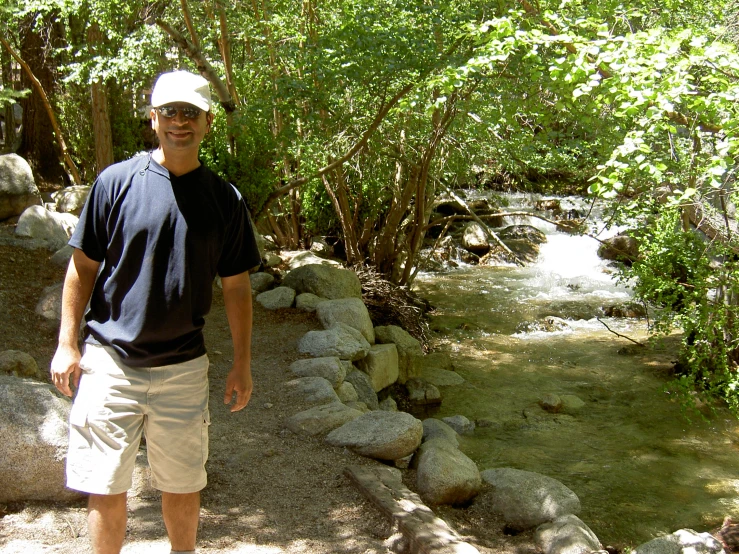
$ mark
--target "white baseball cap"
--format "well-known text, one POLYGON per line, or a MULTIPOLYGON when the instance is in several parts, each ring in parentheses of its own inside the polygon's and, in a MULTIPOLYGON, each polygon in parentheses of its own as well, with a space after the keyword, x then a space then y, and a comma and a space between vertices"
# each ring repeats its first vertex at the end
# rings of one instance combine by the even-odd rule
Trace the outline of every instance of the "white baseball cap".
POLYGON ((208 81, 201 76, 185 71, 173 71, 161 75, 157 80, 151 96, 151 103, 154 108, 173 103, 180 102, 191 104, 207 112, 211 109, 211 96, 208 81))

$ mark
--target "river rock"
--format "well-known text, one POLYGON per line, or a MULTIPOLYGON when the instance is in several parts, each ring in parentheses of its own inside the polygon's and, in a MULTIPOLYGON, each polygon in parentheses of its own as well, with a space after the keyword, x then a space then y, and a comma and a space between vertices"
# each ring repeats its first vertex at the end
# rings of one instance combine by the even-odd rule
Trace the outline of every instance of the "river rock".
POLYGON ((309 251, 300 251, 296 252, 284 252, 282 254, 290 257, 288 264, 290 269, 292 270, 309 265, 324 265, 338 267, 340 266, 339 262, 334 260, 330 260, 317 255, 313 252, 309 251))
POLYGON ((339 398, 330 382, 324 378, 320 377, 302 377, 286 382, 285 386, 288 391, 300 396, 305 403, 311 406, 321 405, 336 402, 341 402, 339 398))
POLYGON ((723 554, 724 550, 720 542, 709 533, 698 533, 690 529, 681 529, 672 534, 656 538, 639 546, 634 550, 634 554, 723 554))
POLYGON ((311 293, 302 293, 296 296, 295 303, 296 308, 308 312, 315 312, 318 305, 322 302, 327 300, 311 293))
POLYGON ((602 545, 597 537, 587 525, 575 515, 569 514, 558 518, 552 522, 540 525, 536 530, 535 539, 540 549, 546 554, 588 554, 602 549, 602 545))
POLYGON ((366 357, 360 360, 358 364, 359 369, 366 373, 369 377, 374 390, 377 392, 391 385, 397 381, 399 372, 398 369, 398 359, 397 350, 394 344, 379 344, 371 347, 368 352, 366 357))
POLYGON ((292 288, 298 293, 308 292, 327 299, 352 298, 362 298, 361 284, 356 274, 352 271, 321 264, 309 264, 291 270, 284 279, 283 284, 292 288))
POLYGON ((562 211, 560 199, 554 198, 549 199, 543 199, 537 200, 534 204, 535 209, 539 211, 549 211, 553 212, 558 213, 562 211))
POLYGON ((11 375, 17 377, 26 377, 34 379, 42 379, 43 377, 36 361, 32 356, 24 352, 16 350, 8 350, 0 352, 0 374, 11 375))
POLYGON ((324 328, 330 328, 338 322, 344 323, 360 331, 364 337, 371 345, 375 344, 375 331, 367 308, 361 298, 344 298, 340 299, 327 300, 317 305, 316 310, 316 315, 324 328))
POLYGON ((426 367, 423 371, 423 378, 428 382, 438 387, 453 386, 458 386, 463 384, 466 382, 464 378, 457 373, 449 370, 431 367, 426 367))
POLYGON ((458 433, 446 423, 440 420, 433 418, 428 418, 422 421, 423 427, 423 439, 424 443, 430 440, 435 439, 445 440, 446 441, 456 448, 459 444, 458 433))
POLYGON ((397 382, 404 385, 409 379, 421 376, 421 367, 420 360, 423 356, 423 350, 420 342, 399 326, 393 325, 387 326, 378 326, 374 328, 375 337, 377 342, 383 344, 393 343, 396 347, 398 355, 398 365, 399 373, 397 382))
POLYGON ((22 214, 28 207, 42 204, 42 200, 38 189, 35 183, 30 165, 25 159, 15 154, 0 155, 0 220, 2 220, 22 214))
POLYGON ((415 451, 421 443, 423 429, 422 422, 406 412, 392 412, 376 410, 366 413, 333 431, 327 436, 326 441, 333 446, 346 447, 360 455, 381 460, 396 460, 409 455, 415 451))
POLYGON ((445 417, 441 420, 461 435, 470 435, 474 433, 475 427, 475 423, 471 421, 463 415, 457 415, 453 416, 445 417))
POLYGON ((287 420, 286 425, 291 431, 297 434, 307 434, 312 436, 325 434, 361 416, 363 412, 357 410, 347 406, 340 402, 334 402, 332 403, 316 406, 294 415, 287 420))
POLYGON ((490 249, 486 232, 482 225, 477 222, 470 222, 465 226, 462 237, 462 246, 467 250, 476 254, 481 255, 487 253, 490 249))
POLYGON ((398 411, 397 403, 396 403, 395 399, 389 396, 379 402, 379 409, 386 411, 398 411))
POLYGON ((345 377, 345 369, 338 357, 319 357, 321 358, 301 359, 297 360, 290 365, 290 370, 298 377, 322 377, 329 381, 333 387, 338 387, 343 381, 345 377))
POLYGON ((68 436, 69 400, 57 396, 49 385, 28 379, 22 379, 7 375, 0 375, 0 503, 16 502, 33 500, 58 501, 80 498, 79 494, 65 488, 65 465, 68 436))
POLYGON ((35 308, 35 312, 46 319, 55 322, 60 322, 61 318, 63 283, 59 283, 45 288, 44 289, 38 302, 35 308))
POLYGON ((285 286, 281 286, 274 289, 260 293, 256 297, 256 301, 260 303, 265 309, 274 310, 288 308, 292 307, 295 297, 295 290, 285 286))
POLYGON ((550 413, 559 413, 563 408, 563 404, 562 400, 558 395, 551 393, 547 393, 541 397, 538 403, 542 409, 550 413))
POLYGON ((79 217, 89 194, 91 187, 86 185, 74 185, 55 192, 51 195, 56 205, 56 211, 62 213, 70 213, 79 217))
POLYGON ((603 259, 613 261, 624 263, 630 265, 639 258, 639 245, 637 240, 630 236, 624 234, 620 234, 613 237, 603 240, 597 252, 598 256, 603 259))
POLYGON ((492 509, 502 515, 507 525, 514 530, 524 531, 568 514, 577 514, 580 510, 580 502, 576 494, 560 482, 544 475, 511 468, 488 469, 480 473, 483 479, 492 486, 492 509))
POLYGON ((615 304, 603 307, 603 312, 606 317, 627 318, 643 318, 647 316, 647 311, 643 305, 635 302, 623 302, 625 303, 615 304))
POLYGON ((370 350, 370 345, 359 331, 343 323, 338 323, 329 329, 321 331, 309 331, 299 340, 298 349, 301 354, 308 354, 314 357, 336 356, 343 360, 355 361, 364 358, 370 350))
POLYGON ((355 402, 359 400, 358 394, 353 384, 347 381, 344 381, 337 387, 335 389, 340 399, 343 403, 347 404, 351 402, 355 402))
POLYGON ((75 215, 52 212, 41 206, 31 206, 22 213, 16 226, 15 233, 20 236, 24 236, 43 241, 54 251, 66 245, 79 220, 75 215))
POLYGON ((257 272, 250 275, 250 279, 251 287, 253 292, 258 294, 266 291, 272 286, 275 280, 274 276, 268 273, 264 272, 257 272))
POLYGON ((561 395, 562 408, 562 412, 570 414, 575 414, 582 410, 586 405, 584 401, 575 395, 561 395))
POLYGON ((476 465, 472 460, 444 439, 434 439, 423 444, 419 452, 417 468, 417 485, 420 496, 427 502, 434 505, 455 505, 467 503, 479 493, 482 483, 480 474, 476 465))
POLYGON ((442 396, 440 390, 434 385, 423 379, 414 378, 407 381, 405 385, 408 394, 409 403, 420 406, 434 405, 442 403, 442 396))
POLYGON ((354 387, 358 397, 358 401, 362 402, 373 411, 379 409, 379 400, 368 375, 362 371, 355 370, 346 374, 345 381, 351 383, 354 387))

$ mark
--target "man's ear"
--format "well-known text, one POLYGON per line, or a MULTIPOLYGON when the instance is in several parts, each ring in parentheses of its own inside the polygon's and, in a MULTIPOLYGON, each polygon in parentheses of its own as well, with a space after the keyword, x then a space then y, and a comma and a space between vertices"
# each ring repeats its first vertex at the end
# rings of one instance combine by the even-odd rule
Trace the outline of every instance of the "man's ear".
POLYGON ((154 109, 151 109, 150 112, 150 123, 152 128, 154 129, 155 127, 155 113, 156 113, 154 109))

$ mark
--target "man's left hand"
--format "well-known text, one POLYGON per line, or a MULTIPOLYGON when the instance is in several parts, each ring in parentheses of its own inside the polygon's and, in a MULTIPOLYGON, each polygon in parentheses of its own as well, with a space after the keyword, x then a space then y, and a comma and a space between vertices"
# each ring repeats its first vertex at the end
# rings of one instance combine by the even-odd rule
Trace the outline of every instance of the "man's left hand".
POLYGON ((234 366, 231 370, 227 377, 226 384, 226 388, 224 398, 224 404, 229 404, 232 402, 234 393, 236 396, 236 400, 231 406, 230 411, 234 412, 242 410, 248 403, 252 394, 253 386, 251 372, 249 367, 243 368, 234 366))

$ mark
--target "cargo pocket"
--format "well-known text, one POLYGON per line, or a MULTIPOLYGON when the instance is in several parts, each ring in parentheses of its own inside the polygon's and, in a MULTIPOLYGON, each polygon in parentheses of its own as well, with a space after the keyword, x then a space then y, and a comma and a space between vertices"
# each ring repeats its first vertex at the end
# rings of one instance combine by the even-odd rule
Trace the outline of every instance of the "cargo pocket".
POLYGON ((208 430, 210 423, 210 413, 208 409, 205 409, 203 413, 202 422, 201 438, 202 458, 203 465, 206 463, 209 455, 209 439, 208 430))

